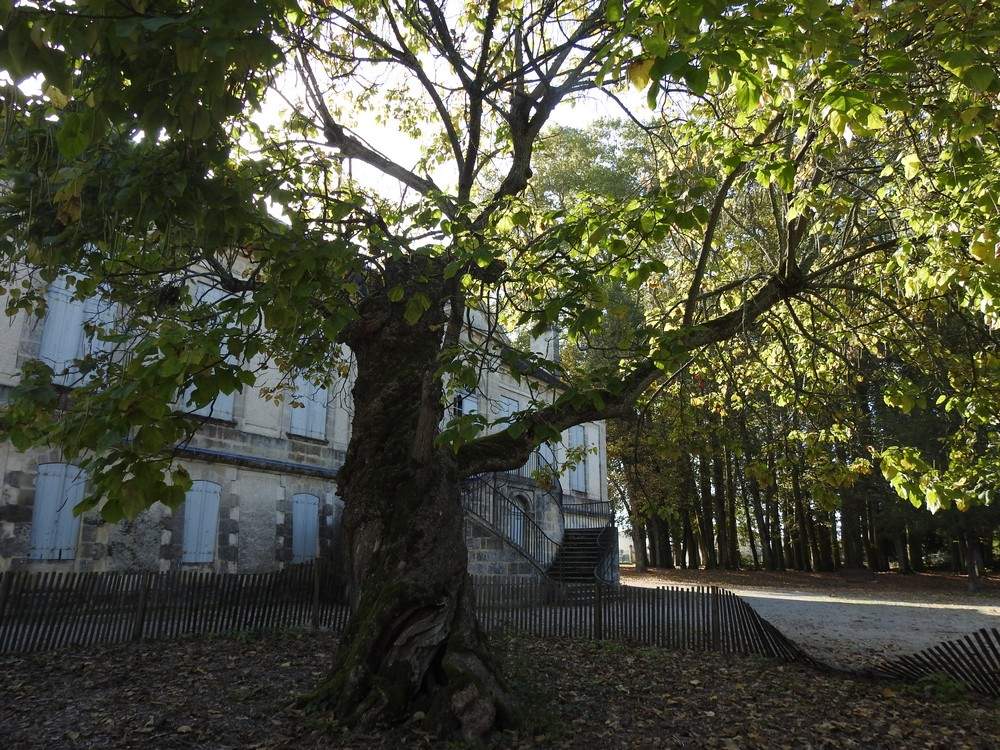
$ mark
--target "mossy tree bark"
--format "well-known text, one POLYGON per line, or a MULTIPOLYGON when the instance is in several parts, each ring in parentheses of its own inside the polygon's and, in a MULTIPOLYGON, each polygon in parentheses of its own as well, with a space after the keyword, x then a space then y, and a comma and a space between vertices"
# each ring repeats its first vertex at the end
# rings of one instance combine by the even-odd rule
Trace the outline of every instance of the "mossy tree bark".
POLYGON ((357 361, 352 438, 339 480, 353 589, 351 618, 331 675, 314 696, 314 705, 332 709, 336 718, 348 724, 366 726, 404 721, 420 710, 438 731, 470 738, 482 736, 511 719, 512 703, 496 671, 474 614, 471 584, 468 577, 460 478, 450 453, 433 445, 443 413, 440 376, 436 373, 446 321, 442 312, 429 311, 415 326, 402 320, 402 305, 373 302, 348 341, 357 361))

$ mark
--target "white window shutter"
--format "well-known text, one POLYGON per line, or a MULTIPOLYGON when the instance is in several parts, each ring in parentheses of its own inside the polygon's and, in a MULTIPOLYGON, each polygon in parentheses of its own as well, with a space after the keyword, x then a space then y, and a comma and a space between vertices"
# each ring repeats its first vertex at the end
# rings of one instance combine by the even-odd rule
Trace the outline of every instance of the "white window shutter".
POLYGON ((114 332, 117 315, 117 305, 105 300, 98 294, 88 299, 84 305, 83 322, 91 324, 98 329, 93 335, 86 339, 83 355, 89 354, 96 355, 113 350, 114 345, 110 342, 100 339, 100 332, 106 334, 114 332))
POLYGON ((221 489, 216 483, 198 480, 193 482, 186 496, 184 508, 184 527, 182 543, 183 549, 182 562, 195 563, 213 562, 214 557, 218 525, 219 505, 221 489))
POLYGON ((203 562, 211 562, 214 557, 218 528, 220 497, 220 486, 213 483, 207 483, 204 492, 204 501, 202 507, 201 534, 199 540, 199 551, 203 562))
POLYGON ((49 287, 47 293, 47 310, 41 338, 39 358, 51 367, 55 373, 54 382, 66 384, 74 377, 66 372, 82 353, 84 307, 83 303, 73 298, 73 292, 67 285, 64 277, 59 277, 49 287))
POLYGON ((80 526, 80 517, 73 512, 76 506, 83 500, 86 478, 82 471, 76 467, 68 464, 63 464, 64 469, 62 489, 59 501, 55 540, 55 546, 58 559, 74 559, 80 526))
POLYGON ((555 453, 550 443, 544 442, 539 447, 539 452, 546 466, 555 466, 556 462, 555 453))
POLYGON ((322 387, 315 387, 307 404, 307 410, 309 418, 307 426, 308 436, 319 439, 325 439, 326 435, 326 426, 328 405, 326 388, 322 387))
POLYGON ((497 410, 498 418, 509 418, 515 413, 520 410, 520 402, 516 399, 501 394, 498 399, 497 410))
POLYGON ((182 541, 183 549, 182 562, 199 562, 199 540, 201 535, 203 492, 200 481, 195 481, 190 490, 186 493, 184 509, 184 525, 182 541))
POLYGON ((317 386, 301 376, 296 380, 296 391, 293 398, 303 406, 291 407, 289 430, 292 434, 325 440, 328 403, 326 387, 317 386))
POLYGON ((467 391, 463 391, 459 396, 460 401, 459 408, 460 415, 471 415, 479 413, 479 398, 477 392, 473 389, 467 391))
POLYGON ((292 522, 293 562, 302 562, 316 558, 318 551, 318 536, 319 500, 317 496, 305 493, 293 495, 292 522))
POLYGON ((72 511, 83 498, 85 483, 85 475, 77 466, 60 463, 39 465, 37 476, 29 555, 31 559, 74 559, 79 530, 80 520, 72 511))
POLYGON ((216 419, 225 420, 233 420, 235 393, 219 393, 215 400, 202 410, 205 414, 216 419))
MULTIPOLYGON (((191 414, 229 421, 233 420, 234 404, 234 393, 229 394, 219 393, 213 401, 197 409, 191 409, 191 414)), ((185 392, 184 401, 190 409, 190 398, 193 391, 193 386, 185 392)))
POLYGON ((303 406, 289 406, 290 410, 290 421, 289 432, 295 435, 305 435, 307 430, 308 416, 306 413, 308 407, 300 394, 296 392, 294 399, 303 403, 303 406))
POLYGON ((56 500, 59 494, 62 481, 62 473, 56 464, 39 465, 36 482, 29 557, 33 559, 52 559, 54 555, 58 504, 56 500))

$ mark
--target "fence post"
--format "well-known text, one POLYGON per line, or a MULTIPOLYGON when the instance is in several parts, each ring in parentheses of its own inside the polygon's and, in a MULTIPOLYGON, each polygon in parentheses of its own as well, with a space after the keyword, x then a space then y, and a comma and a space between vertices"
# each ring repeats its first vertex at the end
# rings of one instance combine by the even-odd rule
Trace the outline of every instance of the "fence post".
POLYGON ((603 640, 603 592, 600 582, 595 581, 594 612, 594 616, 593 627, 595 640, 603 640))
POLYGON ((148 592, 151 580, 149 575, 143 575, 139 595, 139 599, 135 619, 133 623, 132 638, 133 641, 138 641, 142 639, 147 603, 148 592))
POLYGON ((314 631, 319 629, 320 586, 320 569, 321 563, 320 558, 316 558, 313 563, 313 584, 312 609, 311 626, 314 631))
POLYGON ((710 590, 711 616, 711 649, 716 652, 720 651, 720 593, 718 587, 713 585, 710 590))

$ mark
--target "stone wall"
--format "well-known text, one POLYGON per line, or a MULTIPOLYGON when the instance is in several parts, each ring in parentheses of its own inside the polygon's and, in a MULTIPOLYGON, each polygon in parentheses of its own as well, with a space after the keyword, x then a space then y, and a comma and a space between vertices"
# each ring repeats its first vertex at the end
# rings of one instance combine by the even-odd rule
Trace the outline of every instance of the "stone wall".
POLYGON ((529 580, 542 578, 543 574, 512 546, 495 535, 488 529, 473 519, 466 519, 466 543, 468 551, 468 570, 471 575, 529 580))
MULTIPOLYGON (((0 571, 28 567, 34 570, 167 570, 180 567, 183 550, 184 506, 175 511, 158 502, 132 520, 107 524, 94 512, 83 514, 74 560, 29 560, 31 526, 38 464, 62 462, 58 451, 17 452, 8 445, 0 445, 3 485, 0 494, 0 571)), ((181 460, 193 479, 214 482, 221 487, 217 540, 213 562, 195 566, 222 572, 259 572, 270 570, 292 561, 291 516, 292 496, 297 493, 310 493, 320 498, 319 551, 321 556, 335 557, 342 507, 332 479, 264 471, 227 463, 181 460)))

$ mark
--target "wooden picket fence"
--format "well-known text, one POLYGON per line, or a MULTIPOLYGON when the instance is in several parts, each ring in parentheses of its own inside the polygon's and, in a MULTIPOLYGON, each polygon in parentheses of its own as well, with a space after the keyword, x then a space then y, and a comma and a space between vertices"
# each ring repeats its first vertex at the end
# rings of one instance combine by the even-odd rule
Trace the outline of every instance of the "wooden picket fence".
MULTIPOLYGON (((307 627, 342 633, 349 619, 349 593, 346 584, 327 566, 317 561, 259 574, 222 574, 191 570, 162 573, 48 573, 0 572, 0 652, 32 652, 72 646, 168 638, 186 635, 307 627)), ((530 635, 622 641, 665 648, 759 655, 831 669, 806 653, 733 593, 714 586, 643 588, 602 584, 569 585, 551 581, 513 581, 485 577, 473 579, 478 618, 487 632, 507 631, 530 635)), ((858 674, 875 677, 911 680, 942 673, 975 691, 1000 697, 1000 631, 986 629, 909 656, 897 657, 858 674)))
POLYGON ((896 657, 879 665, 872 670, 873 675, 911 681, 937 674, 943 674, 977 692, 1000 698, 1000 630, 984 628, 962 638, 948 641, 914 654, 896 657))
MULTIPOLYGON (((347 587, 315 562, 259 574, 222 574, 198 571, 173 571, 165 573, 39 573, 13 572, 0 574, 0 652, 34 652, 62 647, 201 634, 311 626, 341 633, 349 616, 347 587)), ((671 648, 760 654, 790 660, 809 658, 733 593, 713 587, 647 589, 596 583, 572 586, 550 581, 519 581, 473 578, 479 620, 487 632, 505 630, 540 636, 565 636, 628 641, 671 648)))
POLYGON ((0 653, 42 651, 69 645, 85 645, 200 634, 305 626, 342 630, 348 617, 347 592, 332 576, 323 576, 319 563, 307 563, 261 574, 225 574, 190 570, 161 573, 98 572, 94 573, 55 572, 41 573, 11 572, 0 574, 0 653))
POLYGON ((478 618, 487 631, 506 630, 540 636, 560 636, 622 641, 666 648, 761 655, 791 661, 813 662, 811 658, 755 612, 746 602, 731 592, 717 587, 677 587, 643 588, 596 583, 583 586, 568 586, 550 582, 512 582, 483 578, 475 580, 478 618))

